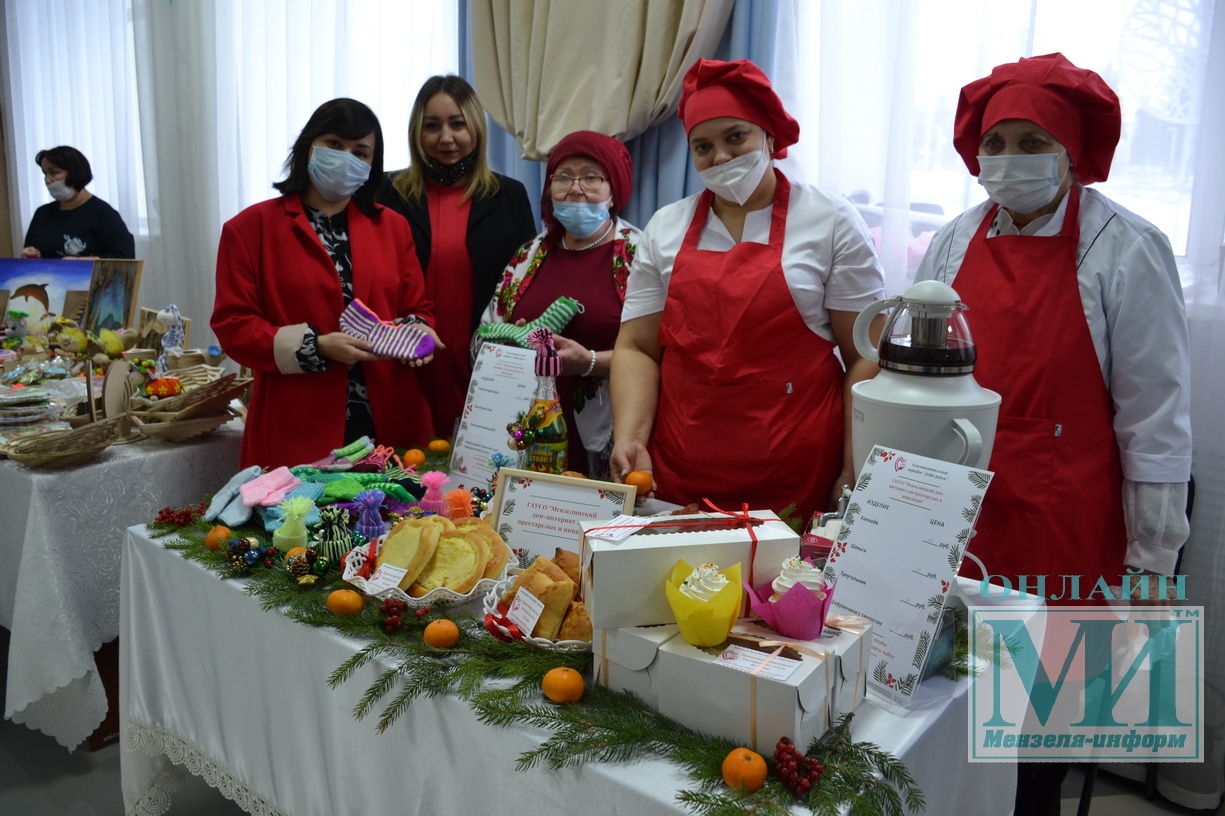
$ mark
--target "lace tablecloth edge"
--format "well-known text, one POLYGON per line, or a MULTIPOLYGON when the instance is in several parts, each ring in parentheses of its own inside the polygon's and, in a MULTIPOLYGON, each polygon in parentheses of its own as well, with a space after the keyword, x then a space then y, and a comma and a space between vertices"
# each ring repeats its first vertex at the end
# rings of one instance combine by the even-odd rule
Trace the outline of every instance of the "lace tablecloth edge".
POLYGON ((282 812, 236 778, 229 768, 216 761, 198 746, 179 735, 129 718, 124 719, 121 725, 121 743, 126 751, 139 751, 150 756, 164 756, 172 763, 160 771, 146 789, 140 792, 131 804, 125 803, 125 813, 129 816, 157 816, 169 812, 173 795, 186 780, 188 773, 197 776, 252 816, 286 816, 282 812))

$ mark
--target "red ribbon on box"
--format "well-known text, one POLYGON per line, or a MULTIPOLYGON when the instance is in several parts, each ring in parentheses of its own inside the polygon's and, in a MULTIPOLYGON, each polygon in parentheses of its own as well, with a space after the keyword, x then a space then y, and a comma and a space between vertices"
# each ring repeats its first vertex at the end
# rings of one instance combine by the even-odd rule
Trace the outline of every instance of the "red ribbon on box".
POLYGON ((754 520, 750 514, 747 503, 743 503, 740 512, 727 511, 718 507, 708 499, 704 498, 703 502, 714 511, 730 517, 743 523, 751 538, 751 549, 748 567, 748 582, 749 586, 755 586, 754 575, 754 566, 758 542, 752 523, 754 520))

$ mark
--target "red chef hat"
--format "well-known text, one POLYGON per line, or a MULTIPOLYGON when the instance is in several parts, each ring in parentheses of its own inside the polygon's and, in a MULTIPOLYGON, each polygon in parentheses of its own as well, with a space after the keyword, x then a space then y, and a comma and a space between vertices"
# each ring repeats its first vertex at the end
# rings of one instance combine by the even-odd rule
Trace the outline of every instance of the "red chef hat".
POLYGON ((549 182, 558 165, 567 159, 577 156, 586 156, 596 161, 603 167, 611 189, 614 212, 622 212, 628 203, 633 190, 633 168, 631 156, 627 147, 619 139, 594 131, 576 131, 562 138, 549 153, 541 202, 542 219, 548 228, 560 228, 553 216, 553 203, 549 182))
POLYGON ((1066 149, 1077 180, 1084 184, 1105 180, 1120 136, 1121 114, 1117 96, 1097 73, 1076 66, 1058 52, 994 67, 990 75, 962 87, 955 119, 954 145, 971 173, 977 176, 980 170, 977 159, 981 135, 1002 120, 1021 119, 1032 121, 1047 131, 1066 149))
POLYGON ((687 133, 704 120, 727 116, 742 119, 761 126, 775 140, 772 158, 781 159, 787 155, 787 148, 799 140, 799 124, 786 110, 765 74, 750 60, 727 61, 700 59, 685 73, 678 112, 687 133))

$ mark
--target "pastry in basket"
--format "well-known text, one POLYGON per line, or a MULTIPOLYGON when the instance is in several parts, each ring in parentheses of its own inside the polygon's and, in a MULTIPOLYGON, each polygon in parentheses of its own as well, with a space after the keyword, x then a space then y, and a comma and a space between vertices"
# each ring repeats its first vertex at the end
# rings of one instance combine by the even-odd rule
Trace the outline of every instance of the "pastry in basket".
POLYGON ((561 568, 542 556, 538 556, 532 564, 523 572, 518 575, 509 590, 503 594, 500 601, 504 606, 509 606, 517 590, 531 579, 538 573, 543 573, 550 581, 567 581, 573 583, 561 568))
POLYGON ((489 557, 483 577, 498 580, 502 578, 510 555, 510 549, 494 528, 485 519, 469 516, 452 520, 457 528, 468 532, 472 532, 481 536, 485 542, 489 557))
POLYGON ((435 525, 442 532, 451 531, 457 529, 456 525, 447 516, 438 514, 433 514, 420 517, 417 521, 435 525))
POLYGON ((451 530, 441 534, 433 556, 409 589, 408 594, 413 597, 421 597, 438 588, 445 587, 458 594, 468 594, 483 576, 488 558, 484 542, 478 534, 457 530, 451 530))
POLYGON ((582 601, 572 601, 568 609, 556 636, 557 640, 591 641, 593 634, 592 622, 582 601))
POLYGON ((390 564, 407 570, 398 585, 407 591, 419 577, 436 552, 440 536, 437 528, 431 524, 419 524, 413 519, 407 519, 395 525, 387 535, 377 558, 377 565, 390 564))
MULTIPOLYGON (((559 580, 548 575, 544 569, 533 572, 525 571, 520 577, 528 576, 522 582, 516 581, 516 586, 510 594, 511 598, 522 589, 528 591, 542 603, 544 608, 531 634, 535 637, 551 640, 555 639, 572 602, 577 586, 563 575, 559 580)), ((546 563, 552 563, 542 559, 537 559, 546 563)))
POLYGON ((577 585, 581 586, 578 553, 560 548, 556 548, 552 561, 564 571, 567 576, 577 585))

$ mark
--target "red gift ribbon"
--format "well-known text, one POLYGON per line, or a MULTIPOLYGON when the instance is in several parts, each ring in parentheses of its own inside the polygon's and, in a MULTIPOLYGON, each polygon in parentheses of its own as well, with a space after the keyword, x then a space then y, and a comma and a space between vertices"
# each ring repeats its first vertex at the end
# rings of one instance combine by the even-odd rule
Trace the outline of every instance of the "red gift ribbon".
POLYGON ((509 642, 513 640, 523 640, 524 638, 518 626, 510 621, 506 616, 506 609, 500 603, 497 608, 497 614, 487 613, 484 618, 485 628, 496 638, 504 642, 509 642), (497 627, 504 627, 505 633, 497 627))
POLYGON ((753 569, 757 550, 758 542, 754 529, 754 518, 750 515, 747 503, 743 503, 740 512, 727 511, 720 508, 708 499, 704 498, 703 502, 714 511, 730 517, 744 524, 749 534, 751 541, 751 550, 748 568, 748 582, 749 586, 755 586, 753 569))

